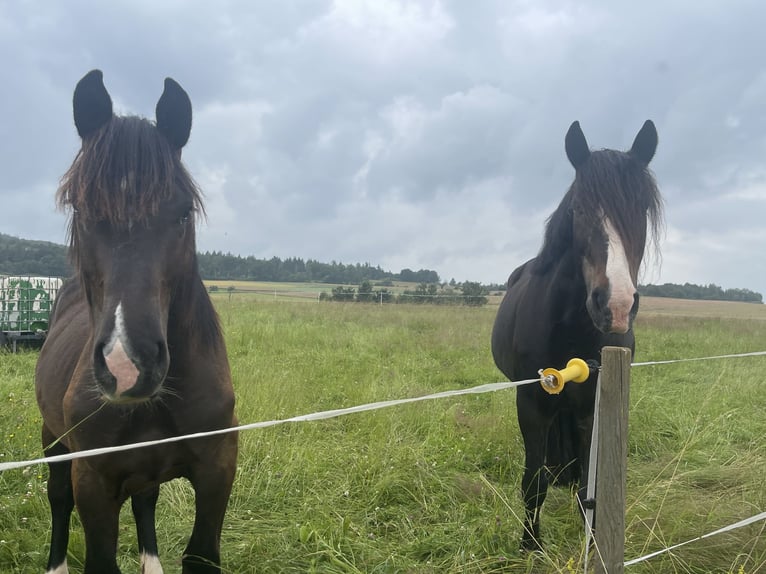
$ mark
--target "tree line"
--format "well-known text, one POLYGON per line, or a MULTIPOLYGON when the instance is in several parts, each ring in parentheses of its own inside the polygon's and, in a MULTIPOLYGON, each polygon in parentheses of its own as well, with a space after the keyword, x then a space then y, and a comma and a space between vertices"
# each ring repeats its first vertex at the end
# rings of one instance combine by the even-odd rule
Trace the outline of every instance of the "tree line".
MULTIPOLYGON (((398 281, 437 286, 441 281, 437 271, 423 269, 416 271, 406 268, 395 274, 368 263, 345 264, 337 262, 324 263, 311 259, 273 257, 269 259, 259 259, 252 256, 245 257, 219 252, 198 253, 200 274, 204 279, 331 283, 361 286, 364 281, 374 281, 385 287, 385 282, 398 281)), ((31 275, 65 277, 73 272, 68 259, 66 246, 50 242, 24 239, 0 233, 0 275, 31 275)), ((662 285, 651 284, 639 286, 639 293, 649 296, 726 301, 742 301, 763 303, 762 294, 748 289, 736 288, 726 289, 714 284, 704 285, 666 283, 662 285)), ((416 289, 407 295, 414 299, 422 299, 424 294, 416 289)), ((484 289, 493 291, 505 289, 505 285, 486 285, 484 289)), ((453 278, 447 289, 455 290, 457 286, 453 278)), ((442 286, 440 294, 446 297, 447 293, 442 286)), ((367 296, 363 290, 362 299, 367 296)), ((429 291, 425 295, 434 296, 429 291)), ((472 284, 466 281, 463 286, 472 284)))
POLYGON ((639 286, 639 293, 647 296, 702 300, 751 302, 756 303, 763 303, 762 294, 748 289, 736 288, 724 289, 716 284, 700 285, 685 283, 683 285, 668 283, 661 285, 655 285, 651 284, 639 286))
POLYGON ((324 263, 312 259, 292 258, 281 259, 275 256, 270 259, 259 259, 252 256, 243 257, 219 252, 198 253, 200 273, 204 279, 295 282, 339 283, 357 285, 366 280, 375 281, 392 281, 438 283, 440 279, 436 271, 424 269, 416 271, 406 268, 397 273, 384 270, 379 266, 373 266, 368 263, 345 264, 338 262, 324 263))
MULTIPOLYGON (((258 281, 338 283, 357 285, 365 280, 378 281, 396 281, 420 283, 440 283, 440 277, 436 271, 426 269, 414 270, 406 268, 397 273, 384 270, 379 266, 373 266, 368 263, 345 264, 338 262, 325 263, 310 259, 273 257, 269 259, 261 259, 251 256, 246 257, 219 252, 198 253, 199 271, 204 280, 243 280, 258 281)), ((73 272, 68 260, 66 246, 50 242, 27 240, 0 233, 0 274, 13 275, 69 276, 73 272)))

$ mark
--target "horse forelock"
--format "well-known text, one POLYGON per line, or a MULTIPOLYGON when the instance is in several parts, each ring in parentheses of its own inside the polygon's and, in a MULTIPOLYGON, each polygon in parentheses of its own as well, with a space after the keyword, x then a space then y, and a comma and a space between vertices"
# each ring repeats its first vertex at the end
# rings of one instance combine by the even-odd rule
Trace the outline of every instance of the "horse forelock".
MULTIPOLYGON (((204 216, 202 193, 182 163, 180 155, 149 120, 133 116, 123 117, 115 116, 95 134, 83 139, 82 146, 71 166, 62 179, 57 194, 58 207, 71 211, 68 233, 70 256, 82 283, 86 280, 81 272, 83 252, 81 231, 95 224, 105 223, 115 230, 141 233, 147 223, 167 207, 169 215, 178 216, 177 207, 187 202, 195 215, 204 216)), ((192 304, 198 296, 185 286, 195 284, 194 278, 199 274, 196 260, 195 231, 191 223, 184 236, 192 265, 180 275, 185 279, 174 288, 173 297, 179 304, 179 308, 194 308, 195 313, 178 315, 175 319, 182 322, 199 321, 212 340, 220 335, 214 314, 203 306, 192 304)))
POLYGON ((593 217, 607 218, 621 238, 633 272, 637 273, 643 256, 647 240, 656 247, 662 227, 662 200, 653 175, 645 164, 627 153, 613 150, 600 150, 592 152, 588 162, 579 170, 573 183, 578 199, 593 217))
POLYGON ((656 248, 662 228, 662 200, 653 175, 645 165, 626 153, 613 150, 598 150, 592 152, 586 163, 579 169, 569 190, 555 211, 547 220, 544 243, 538 255, 537 271, 544 271, 572 245, 572 214, 574 209, 578 209, 578 217, 586 218, 586 225, 602 225, 604 219, 608 219, 622 240, 633 272, 637 273, 647 240, 656 248))
POLYGON ((103 221, 118 229, 125 229, 144 224, 158 214, 164 204, 179 194, 187 197, 196 213, 204 213, 201 192, 181 162, 179 155, 150 121, 135 116, 121 117, 115 116, 93 136, 85 139, 72 165, 62 178, 57 194, 57 203, 60 208, 71 209, 78 221, 85 224, 103 221))

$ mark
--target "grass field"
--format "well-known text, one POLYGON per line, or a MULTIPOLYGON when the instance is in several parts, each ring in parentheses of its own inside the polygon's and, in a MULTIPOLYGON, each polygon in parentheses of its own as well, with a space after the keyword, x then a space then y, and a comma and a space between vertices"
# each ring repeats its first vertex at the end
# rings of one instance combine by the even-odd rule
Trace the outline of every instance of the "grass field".
MULTIPOLYGON (((226 520, 222 544, 225 573, 423 573, 578 572, 582 554, 582 529, 570 491, 553 489, 543 509, 542 527, 547 553, 522 555, 517 550, 523 509, 518 495, 524 453, 515 420, 514 391, 431 401, 319 422, 291 424, 241 433, 238 475, 226 520)), ((224 328, 238 397, 237 413, 242 423, 273 419, 387 399, 407 397, 503 380, 490 358, 489 339, 495 308, 343 304, 264 300, 245 295, 214 295, 224 328)), ((632 375, 628 477, 626 560, 698 536, 766 510, 766 397, 764 393, 764 356, 635 368, 632 375)), ((675 303, 645 299, 637 323, 638 361, 694 357, 766 350, 766 306, 675 303)), ((49 523, 43 465, 0 474, 0 572, 41 573, 46 563, 49 523)), ((766 573, 766 523, 761 522, 702 541, 626 569, 627 573, 766 573)), ((39 456, 39 418, 32 389, 36 351, 0 355, 0 460, 19 460, 39 456)), ((191 529, 193 500, 188 483, 176 481, 163 485, 159 508, 160 549, 166 573, 180 572, 180 556, 191 529)), ((124 572, 139 571, 132 520, 126 508, 121 524, 120 559, 124 572)), ((81 572, 84 553, 82 530, 74 519, 69 558, 71 572, 81 572)))

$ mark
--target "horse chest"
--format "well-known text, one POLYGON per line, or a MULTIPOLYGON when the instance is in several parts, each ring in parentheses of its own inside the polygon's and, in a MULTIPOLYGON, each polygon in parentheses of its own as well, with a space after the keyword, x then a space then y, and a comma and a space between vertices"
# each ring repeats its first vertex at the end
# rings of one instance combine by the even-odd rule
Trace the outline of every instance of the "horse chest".
POLYGON ((83 460, 80 464, 85 464, 99 475, 115 499, 122 501, 133 495, 157 486, 162 483, 188 474, 188 468, 191 461, 180 455, 178 449, 169 449, 161 447, 151 447, 142 449, 112 454, 83 460))

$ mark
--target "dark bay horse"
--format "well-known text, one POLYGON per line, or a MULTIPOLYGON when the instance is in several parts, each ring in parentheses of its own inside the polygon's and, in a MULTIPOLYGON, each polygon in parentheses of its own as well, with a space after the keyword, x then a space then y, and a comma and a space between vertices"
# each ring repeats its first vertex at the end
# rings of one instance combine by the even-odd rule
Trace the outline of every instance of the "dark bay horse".
MULTIPOLYGON (((202 211, 201 194, 181 162, 181 150, 188 140, 192 121, 191 104, 185 91, 169 77, 156 107, 156 123, 137 117, 115 116, 100 70, 91 71, 79 81, 73 94, 74 121, 83 144, 56 195, 59 205, 71 211, 70 250, 76 275, 63 286, 55 304, 49 332, 36 367, 36 395, 43 419, 42 442, 47 454, 52 455, 234 426, 234 397, 226 351, 218 319, 198 272, 195 244, 195 216, 202 211)), ((120 506, 130 497, 136 525, 143 574, 161 574, 155 530, 155 508, 161 483, 181 476, 190 480, 195 492, 195 523, 182 560, 184 573, 220 573, 220 533, 236 469, 237 436, 233 433, 49 465, 48 493, 53 524, 47 573, 68 573, 66 561, 71 511, 75 505, 85 532, 85 574, 119 574, 116 558, 120 506)))
MULTIPOLYGON (((496 317, 492 335, 492 352, 496 365, 511 380, 536 378, 540 369, 548 367, 562 369, 572 357, 599 362, 602 346, 613 345, 635 349, 632 322, 638 310, 637 276, 644 253, 649 227, 655 237, 662 224, 662 200, 648 166, 657 148, 657 133, 653 122, 645 122, 628 153, 608 149, 591 151, 577 121, 571 125, 565 139, 566 155, 575 169, 575 180, 547 223, 543 245, 537 256, 513 271, 496 317)), ((597 376, 593 374, 583 383, 569 383, 559 395, 548 394, 538 383, 517 388, 517 414, 525 448, 525 468, 522 480, 522 495, 525 505, 525 525, 522 541, 522 549, 540 548, 539 515, 549 484, 573 485, 586 482, 597 376)))

